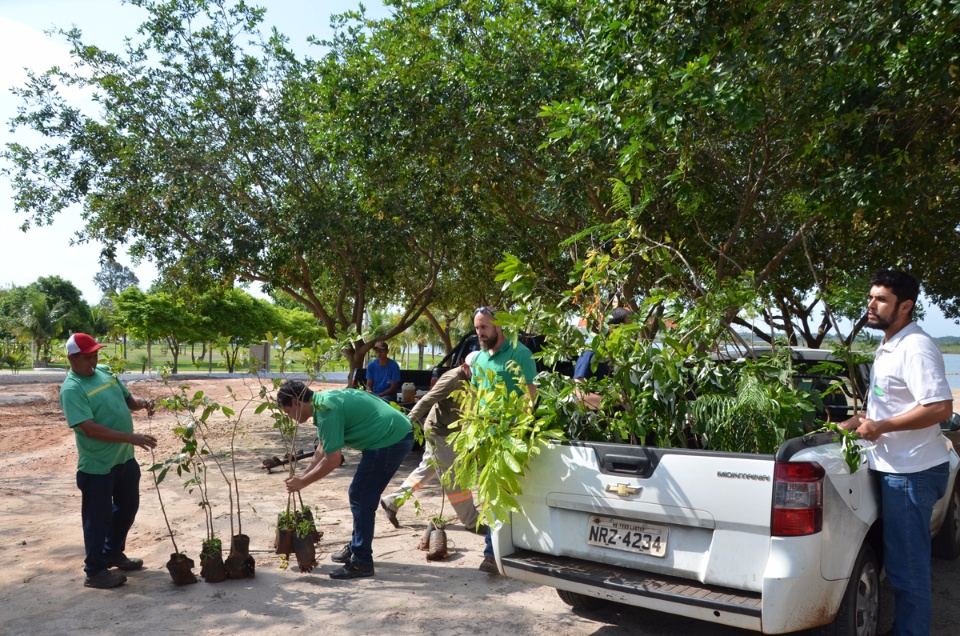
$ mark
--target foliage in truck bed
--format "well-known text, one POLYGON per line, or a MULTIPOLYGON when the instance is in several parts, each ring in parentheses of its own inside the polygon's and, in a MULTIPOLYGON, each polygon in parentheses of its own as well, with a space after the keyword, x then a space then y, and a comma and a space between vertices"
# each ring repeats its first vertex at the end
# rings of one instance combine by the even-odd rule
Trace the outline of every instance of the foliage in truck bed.
MULTIPOLYGON (((506 256, 496 276, 513 302, 511 310, 496 315, 507 334, 525 331, 545 336, 544 347, 536 354, 542 366, 549 369, 589 348, 610 367, 609 375, 581 382, 548 370, 537 375, 538 394, 535 408, 522 396, 462 393, 462 431, 451 439, 459 455, 455 468, 460 487, 477 489, 487 522, 514 509, 528 462, 549 442, 560 438, 724 451, 772 454, 786 440, 823 427, 816 414, 825 412, 822 396, 843 390, 838 385, 806 386, 792 382, 796 374, 789 346, 775 345, 758 357, 732 328, 730 318, 760 302, 754 283, 745 277, 699 290, 696 298, 682 291, 667 292, 654 287, 635 309, 632 323, 609 327, 603 321, 612 308, 607 299, 619 295, 623 285, 614 259, 598 252, 583 260, 570 289, 559 292, 544 290, 536 273, 516 258, 506 256), (586 315, 586 329, 580 329, 570 316, 586 315)), ((674 265, 675 252, 660 244, 632 251, 681 277, 683 268, 674 265)))

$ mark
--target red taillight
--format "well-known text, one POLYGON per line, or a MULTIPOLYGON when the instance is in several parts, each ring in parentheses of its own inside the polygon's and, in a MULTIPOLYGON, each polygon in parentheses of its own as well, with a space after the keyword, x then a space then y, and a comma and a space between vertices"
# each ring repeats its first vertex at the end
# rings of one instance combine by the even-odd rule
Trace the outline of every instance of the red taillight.
POLYGON ((804 536, 822 531, 822 502, 824 470, 818 463, 799 462, 795 463, 777 463, 775 469, 772 536, 804 536))

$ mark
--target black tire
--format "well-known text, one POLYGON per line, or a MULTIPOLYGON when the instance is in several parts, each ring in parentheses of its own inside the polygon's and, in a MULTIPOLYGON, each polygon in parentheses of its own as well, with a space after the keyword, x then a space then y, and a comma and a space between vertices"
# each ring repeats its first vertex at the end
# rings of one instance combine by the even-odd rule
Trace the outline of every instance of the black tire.
POLYGON ((865 636, 877 633, 879 612, 880 581, 878 561, 872 547, 865 543, 861 548, 835 620, 831 624, 823 626, 812 632, 823 636, 865 636))
POLYGON ((606 605, 607 601, 594 597, 568 591, 557 589, 557 592, 562 601, 574 609, 590 611, 598 609, 606 605))
POLYGON ((932 538, 931 545, 932 556, 947 560, 954 560, 960 557, 960 482, 958 482, 952 493, 943 524, 937 535, 932 538))

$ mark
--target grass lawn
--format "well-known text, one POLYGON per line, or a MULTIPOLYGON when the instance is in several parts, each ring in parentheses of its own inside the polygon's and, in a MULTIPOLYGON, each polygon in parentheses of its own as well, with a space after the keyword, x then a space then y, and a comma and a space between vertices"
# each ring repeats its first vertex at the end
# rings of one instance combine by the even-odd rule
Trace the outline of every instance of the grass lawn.
MULTIPOLYGON (((203 351, 202 345, 182 345, 178 363, 180 372, 197 371, 227 372, 227 365, 218 351, 214 350, 212 357, 212 367, 208 349, 203 359, 193 362, 203 351)), ((131 373, 141 372, 147 366, 147 346, 139 342, 128 342, 125 371, 131 373)), ((173 357, 168 346, 154 343, 151 350, 151 362, 154 369, 158 368, 165 364, 172 366, 173 357)), ((285 356, 283 371, 290 372, 306 372, 307 369, 303 362, 304 355, 297 351, 288 351, 285 356)), ((122 360, 122 345, 112 343, 100 350, 100 364, 111 364, 111 359, 122 360)), ((348 371, 348 364, 342 359, 325 365, 321 368, 321 372, 348 371)), ((430 369, 442 360, 444 354, 431 354, 428 350, 424 355, 424 369, 430 369)), ((409 362, 402 358, 396 358, 402 368, 418 368, 419 356, 414 350, 409 357, 409 362)), ((242 372, 248 368, 249 348, 242 348, 235 371, 242 372)), ((278 350, 272 350, 269 371, 277 372, 281 370, 278 350)), ((60 358, 51 361, 50 367, 59 368, 68 368, 67 360, 61 354, 60 358)))

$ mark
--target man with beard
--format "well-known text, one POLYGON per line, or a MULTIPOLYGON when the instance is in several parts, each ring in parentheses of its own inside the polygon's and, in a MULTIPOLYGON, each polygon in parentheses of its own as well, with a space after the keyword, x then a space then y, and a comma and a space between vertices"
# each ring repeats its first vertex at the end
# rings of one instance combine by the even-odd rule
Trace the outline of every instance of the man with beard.
POLYGON ((869 465, 880 477, 885 569, 894 590, 896 613, 894 634, 928 635, 930 631, 931 617, 930 525, 933 505, 946 494, 949 452, 938 424, 952 415, 952 393, 946 380, 943 358, 936 344, 913 320, 913 312, 919 291, 918 281, 910 275, 898 270, 881 270, 872 274, 866 326, 885 332, 872 368, 866 414, 858 414, 841 425, 874 445, 867 450, 869 465))
MULTIPOLYGON (((496 324, 494 310, 488 307, 480 307, 474 311, 474 324, 481 350, 474 363, 474 370, 471 381, 476 387, 491 388, 491 380, 487 371, 495 372, 494 382, 504 382, 509 392, 520 393, 525 389, 529 394, 532 406, 537 390, 533 382, 536 372, 536 366, 529 348, 518 342, 514 345, 504 337, 502 327, 496 324)), ((492 574, 499 574, 494 556, 490 531, 487 530, 483 561, 479 567, 480 570, 492 574)))

